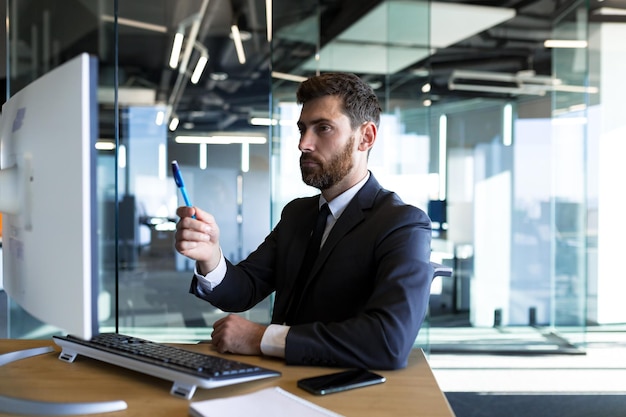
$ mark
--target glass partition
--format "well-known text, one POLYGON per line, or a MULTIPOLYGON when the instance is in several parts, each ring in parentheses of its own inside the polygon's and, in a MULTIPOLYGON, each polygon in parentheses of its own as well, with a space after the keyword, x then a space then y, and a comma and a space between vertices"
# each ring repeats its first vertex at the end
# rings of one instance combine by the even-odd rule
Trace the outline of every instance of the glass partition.
MULTIPOLYGON (((209 338, 213 321, 225 314, 187 293, 194 266, 172 248, 176 206, 184 204, 168 170, 171 159, 180 162, 192 203, 214 214, 220 225, 223 252, 236 263, 257 247, 276 222, 284 205, 293 198, 318 193, 300 181, 296 89, 302 78, 326 71, 352 71, 370 82, 385 109, 377 142, 370 156, 369 167, 383 186, 398 193, 407 202, 426 210, 433 220, 433 260, 454 266, 453 278, 433 281, 429 319, 416 345, 443 351, 582 353, 588 321, 600 320, 600 275, 599 221, 600 199, 617 193, 591 185, 604 168, 595 166, 598 144, 591 140, 589 120, 597 120, 598 89, 589 81, 588 47, 545 49, 553 56, 549 76, 535 71, 529 59, 527 71, 499 73, 510 81, 534 82, 531 89, 500 90, 499 80, 471 80, 474 48, 462 41, 511 19, 517 11, 504 7, 480 7, 457 2, 405 1, 324 2, 305 0, 274 8, 268 35, 263 3, 247 2, 239 13, 209 1, 126 2, 102 1, 8 1, 8 97, 41 74, 83 51, 99 57, 100 140, 110 148, 98 152, 98 178, 100 277, 107 313, 102 318, 102 328, 137 334, 157 340, 197 340, 209 338), (233 20, 242 28, 248 61, 242 63, 229 33, 233 20), (168 64, 178 32, 187 39, 174 68, 168 64), (208 65, 196 84, 191 80, 196 65, 208 57, 208 65), (463 24, 451 24, 461 15, 463 24)), ((586 2, 573 2, 552 22, 551 37, 582 42, 589 39, 586 2)), ((16 306, 10 305, 10 337, 47 337, 49 332, 16 306)), ((271 298, 245 314, 254 321, 269 322, 271 298)))
MULTIPOLYGON (((587 292, 586 243, 586 196, 585 185, 587 157, 585 105, 593 90, 589 87, 585 46, 577 49, 552 49, 553 67, 549 76, 536 73, 529 61, 529 70, 517 74, 471 71, 454 73, 449 82, 453 94, 458 94, 454 103, 432 105, 433 118, 438 117, 447 133, 447 213, 448 229, 444 238, 453 249, 456 280, 453 314, 438 321, 444 328, 431 330, 431 346, 433 350, 447 352, 495 352, 584 354, 584 341, 587 292), (516 85, 506 83, 515 80, 516 85)), ((586 40, 587 12, 584 1, 573 5, 557 19, 551 35, 553 39, 586 40)))
MULTIPOLYGON (((98 58, 101 69, 105 66, 108 58, 99 47, 103 32, 110 23, 103 23, 99 16, 99 4, 95 2, 67 1, 37 1, 27 2, 16 0, 8 0, 6 4, 7 39, 6 62, 6 97, 10 98, 31 82, 60 65, 84 52, 98 58)), ((7 323, 1 323, 0 328, 6 328, 6 338, 46 338, 53 334, 61 333, 59 329, 44 325, 9 299, 7 313, 7 323)), ((97 159, 97 211, 102 209, 109 195, 114 193, 115 175, 112 151, 99 151, 97 159)), ((107 268, 105 257, 99 256, 97 271, 99 281, 102 286, 99 291, 103 306, 99 313, 99 317, 102 321, 115 319, 115 310, 110 302, 112 295, 104 284, 115 280, 114 268, 107 268)), ((115 245, 114 233, 100 233, 104 230, 102 220, 98 218, 99 237, 96 244, 100 253, 110 245, 115 245)), ((99 89, 106 89, 108 85, 105 77, 99 74, 99 89)), ((49 204, 63 204, 62 192, 60 187, 58 200, 49 202, 49 204)), ((99 97, 99 108, 103 110, 108 104, 106 99, 99 97)), ((104 132, 109 126, 101 119, 100 133, 104 132)), ((56 279, 45 275, 45 266, 42 265, 42 279, 56 279)), ((63 234, 60 228, 58 243, 63 245, 63 234)), ((50 300, 50 303, 64 302, 61 300, 50 300)), ((56 221, 50 217, 49 222, 56 221)), ((56 99, 63 100, 63 96, 56 99)))
POLYGON ((598 101, 599 86, 590 86, 588 42, 589 36, 588 8, 585 1, 576 3, 560 17, 553 31, 553 38, 580 44, 578 48, 553 48, 553 75, 561 82, 554 93, 552 104, 552 158, 553 188, 550 202, 551 212, 553 263, 553 304, 551 314, 551 321, 557 333, 564 334, 571 343, 582 347, 585 341, 588 311, 587 306, 589 282, 588 255, 591 249, 588 245, 593 245, 593 237, 588 234, 593 229, 588 227, 589 210, 587 180, 591 161, 588 140, 589 110, 590 104, 598 101))
MULTIPOLYGON (((230 261, 237 262, 257 247, 269 230, 269 146, 266 126, 251 126, 246 116, 240 124, 234 114, 252 102, 261 104, 254 112, 255 116, 268 116, 269 72, 256 74, 262 81, 247 89, 238 72, 247 67, 219 68, 216 63, 197 80, 191 81, 191 69, 163 67, 162 55, 170 53, 175 35, 181 31, 187 36, 179 63, 193 69, 208 53, 208 48, 224 37, 223 32, 215 32, 207 12, 208 1, 183 3, 172 1, 146 4, 138 2, 36 1, 9 1, 8 95, 63 62, 82 52, 97 56, 99 64, 99 132, 97 168, 99 278, 101 287, 100 308, 100 330, 134 334, 155 340, 195 341, 210 338, 213 322, 225 314, 188 293, 194 264, 175 252, 173 240, 177 206, 184 204, 172 178, 170 162, 176 159, 181 167, 192 203, 215 215, 220 225, 222 249, 230 261), (229 95, 234 82, 244 87, 222 104, 217 94, 229 95), (232 111, 230 116, 213 115, 216 107, 232 111), (144 51, 154 51, 147 59, 137 58, 144 51), (180 119, 180 129, 175 129, 169 122, 180 119), (204 122, 211 115, 221 123, 204 122), (190 144, 178 137, 194 138, 190 144)), ((45 338, 60 331, 43 325, 10 301, 7 337, 24 338, 45 338)), ((270 315, 270 299, 244 314, 254 321, 267 323, 270 315)))
MULTIPOLYGON (((220 48, 232 47, 232 42, 221 47, 224 26, 213 23, 213 10, 206 1, 154 4, 146 9, 133 2, 119 2, 119 43, 108 45, 124 64, 119 86, 119 139, 116 199, 110 210, 117 210, 118 241, 117 256, 117 325, 120 332, 158 340, 196 341, 210 339, 213 322, 227 314, 188 293, 195 263, 174 251, 174 238, 177 207, 185 203, 171 175, 171 161, 178 161, 191 203, 213 215, 220 227, 220 245, 225 256, 234 264, 243 259, 261 242, 269 230, 269 146, 267 126, 250 125, 248 114, 268 118, 269 72, 260 72, 254 88, 246 88, 247 66, 238 62, 230 64, 231 51, 220 52, 220 48), (136 62, 137 67, 144 68, 145 81, 130 72, 138 46, 157 52, 154 67, 159 75, 152 80, 146 68, 151 64, 136 62), (178 34, 184 37, 178 60, 172 67, 171 56, 178 34), (205 69, 196 81, 193 73, 204 58, 208 58, 205 69), (129 20, 151 23, 147 26, 127 24, 129 20), (170 58, 169 67, 163 68, 163 54, 170 58)), ((243 314, 246 318, 268 324, 270 317, 270 299, 243 314)), ((265 32, 255 32, 241 25, 246 48, 267 43, 265 32)))

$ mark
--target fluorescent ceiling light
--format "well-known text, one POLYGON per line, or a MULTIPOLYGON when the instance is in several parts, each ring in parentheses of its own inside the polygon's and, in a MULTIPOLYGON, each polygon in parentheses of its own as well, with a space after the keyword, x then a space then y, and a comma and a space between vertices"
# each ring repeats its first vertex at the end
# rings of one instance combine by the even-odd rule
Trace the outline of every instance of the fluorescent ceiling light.
POLYGON ((585 40, 567 40, 549 39, 544 42, 544 47, 549 48, 579 48, 583 49, 588 46, 588 42, 585 40))
POLYGON ((245 64, 246 60, 245 53, 243 47, 241 36, 238 26, 235 24, 231 26, 231 33, 232 37, 235 47, 238 59, 240 64, 245 64))
POLYGON ((301 76, 285 73, 273 71, 271 72, 273 78, 281 79, 289 81, 298 82, 302 82, 308 79, 304 76, 301 76))
POLYGON ((293 125, 297 124, 292 120, 284 119, 279 120, 277 119, 272 119, 264 117, 250 117, 250 125, 261 126, 274 126, 276 125, 287 126, 293 125))
MULTIPOLYGON (((167 30, 167 26, 148 23, 132 19, 118 17, 117 21, 119 25, 137 28, 155 32, 166 33, 168 29, 167 30)), ((115 22, 115 17, 107 14, 101 16, 102 21, 109 22, 115 22)))
POLYGON ((262 117, 252 117, 250 120, 250 124, 253 125, 260 126, 264 126, 277 125, 278 121, 275 119, 266 118, 262 117))
POLYGON ((163 111, 158 111, 156 117, 155 122, 157 126, 161 126, 163 124, 165 116, 165 112, 163 111))
POLYGON ((169 62, 169 66, 174 69, 178 66, 181 51, 184 37, 183 33, 177 32, 175 35, 174 39, 170 58, 169 62))
POLYGON ((446 181, 447 171, 447 116, 443 113, 439 118, 439 130, 438 134, 439 142, 439 164, 438 168, 439 174, 439 200, 446 200, 446 189, 447 185, 446 181))
POLYGON ((208 57, 202 54, 199 58, 190 80, 193 84, 197 84, 205 68, 208 61, 208 57))
POLYGON ((173 117, 170 122, 169 126, 169 130, 171 131, 175 131, 176 130, 178 126, 180 121, 177 117, 173 117))
POLYGON ((592 12, 595 15, 602 15, 609 16, 607 15, 618 16, 626 16, 626 9, 617 8, 611 7, 602 7, 597 9, 592 12))
POLYGON ((118 151, 118 167, 122 169, 126 168, 127 162, 126 146, 124 145, 120 145, 118 151))
POLYGON ((263 136, 224 135, 204 136, 175 136, 175 143, 188 144, 239 144, 243 143, 254 144, 265 144, 268 140, 263 136))
POLYGON ((204 144, 199 144, 199 168, 202 170, 206 170, 207 166, 207 152, 208 154, 207 144, 202 143, 204 144))
POLYGON ((504 146, 512 146, 513 126, 513 108, 511 103, 506 103, 503 109, 503 129, 502 142, 504 146))
POLYGON ((271 42, 273 29, 272 24, 273 17, 272 6, 273 1, 271 0, 266 0, 266 20, 267 34, 267 38, 268 42, 271 42))
POLYGON ((249 172, 250 164, 250 150, 249 145, 251 145, 247 142, 245 142, 240 145, 242 146, 241 153, 241 171, 245 173, 249 172))
POLYGON ((115 143, 111 141, 107 140, 98 140, 95 145, 96 150, 109 151, 114 150, 116 147, 115 143))

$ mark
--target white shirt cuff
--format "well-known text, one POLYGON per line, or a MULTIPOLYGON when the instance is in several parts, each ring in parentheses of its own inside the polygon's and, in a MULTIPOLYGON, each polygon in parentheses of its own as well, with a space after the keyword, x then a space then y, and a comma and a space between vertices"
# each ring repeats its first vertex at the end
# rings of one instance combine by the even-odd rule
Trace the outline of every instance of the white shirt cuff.
POLYGON ((220 259, 220 260, 216 268, 205 275, 199 274, 197 268, 197 263, 194 267, 194 274, 198 281, 201 286, 207 291, 212 291, 215 287, 221 283, 225 276, 227 269, 226 261, 222 253, 220 259))
POLYGON ((261 341, 261 351, 264 355, 277 357, 281 358, 285 358, 285 347, 287 334, 290 328, 289 326, 271 324, 266 328, 261 341))

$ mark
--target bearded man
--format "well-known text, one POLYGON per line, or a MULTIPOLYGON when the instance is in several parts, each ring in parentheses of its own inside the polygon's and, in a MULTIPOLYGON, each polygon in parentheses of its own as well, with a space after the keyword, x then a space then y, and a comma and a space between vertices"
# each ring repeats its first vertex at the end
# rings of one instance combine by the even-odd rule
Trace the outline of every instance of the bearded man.
POLYGON ((287 364, 388 369, 405 367, 427 309, 433 271, 430 265, 431 221, 424 211, 403 202, 396 194, 381 187, 367 167, 369 153, 376 141, 380 120, 381 106, 371 87, 353 73, 327 73, 307 79, 298 87, 297 98, 302 107, 298 125, 300 132, 300 164, 303 182, 320 190, 318 196, 295 199, 286 205, 276 226, 254 252, 235 266, 223 256, 219 242, 219 228, 213 216, 197 207, 179 207, 175 246, 177 251, 196 262, 190 292, 226 312, 236 313, 248 310, 271 294, 275 294, 271 324, 252 322, 236 314, 230 314, 213 324, 212 343, 217 352, 283 357, 287 364))

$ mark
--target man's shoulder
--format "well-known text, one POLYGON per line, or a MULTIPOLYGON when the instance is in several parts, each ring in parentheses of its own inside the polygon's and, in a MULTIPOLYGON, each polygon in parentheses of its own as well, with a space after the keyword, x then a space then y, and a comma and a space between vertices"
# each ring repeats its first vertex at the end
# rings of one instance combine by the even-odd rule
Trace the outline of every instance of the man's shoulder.
POLYGON ((295 211, 300 212, 308 210, 317 210, 319 202, 319 195, 314 196, 296 198, 288 202, 284 207, 282 211, 283 213, 287 213, 295 211))
POLYGON ((385 189, 381 189, 376 198, 372 208, 375 215, 383 216, 387 218, 399 220, 420 222, 429 221, 428 217, 424 210, 414 205, 407 203, 396 193, 385 189))

